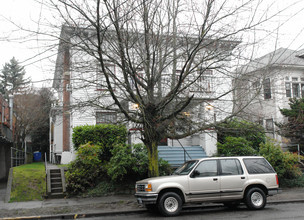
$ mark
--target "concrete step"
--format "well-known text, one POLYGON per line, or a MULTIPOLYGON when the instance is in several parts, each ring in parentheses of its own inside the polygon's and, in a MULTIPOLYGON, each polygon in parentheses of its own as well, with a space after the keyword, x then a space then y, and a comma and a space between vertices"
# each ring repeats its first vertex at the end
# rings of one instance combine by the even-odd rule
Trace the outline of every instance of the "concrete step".
POLYGON ((48 196, 48 198, 64 198, 65 194, 61 192, 62 193, 50 193, 48 196))
POLYGON ((61 176, 56 177, 52 177, 51 175, 51 181, 55 181, 60 180, 61 183, 61 176))
POLYGON ((51 174, 56 173, 60 173, 61 172, 60 169, 50 169, 50 172, 51 174))
POLYGON ((61 173, 51 173, 51 177, 61 177, 61 173))
POLYGON ((51 188, 53 188, 62 187, 62 183, 60 182, 56 183, 51 183, 51 188))
POLYGON ((186 161, 192 159, 196 159, 200 158, 207 157, 207 156, 204 150, 201 146, 184 146, 184 148, 180 147, 164 146, 158 146, 158 153, 159 157, 167 161, 171 166, 176 167, 177 167, 181 165, 186 161))
POLYGON ((63 193, 63 188, 61 187, 56 187, 58 188, 53 188, 51 189, 51 193, 63 193))
POLYGON ((47 170, 47 193, 49 198, 63 198, 65 195, 66 188, 65 186, 65 182, 64 169, 60 168, 57 169, 52 167, 52 168, 47 170))

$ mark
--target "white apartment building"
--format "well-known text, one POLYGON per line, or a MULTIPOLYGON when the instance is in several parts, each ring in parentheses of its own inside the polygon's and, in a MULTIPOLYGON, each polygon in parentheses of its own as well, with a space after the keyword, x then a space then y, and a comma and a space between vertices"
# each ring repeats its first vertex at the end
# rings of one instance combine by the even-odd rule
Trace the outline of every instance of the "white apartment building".
POLYGON ((304 51, 297 51, 281 48, 262 57, 252 61, 236 71, 238 80, 234 81, 237 89, 234 94, 235 98, 234 112, 240 111, 243 118, 259 123, 265 127, 268 136, 277 140, 283 148, 289 145, 290 141, 278 134, 278 127, 274 124, 286 121, 287 119, 280 113, 280 109, 289 107, 288 103, 290 98, 300 98, 304 97, 304 51))
MULTIPOLYGON (((106 85, 104 77, 95 59, 93 59, 94 54, 88 55, 87 51, 81 50, 80 44, 90 44, 94 38, 93 33, 89 30, 77 30, 73 28, 65 26, 62 28, 56 64, 53 87, 56 91, 58 100, 51 113, 51 129, 50 152, 52 160, 64 164, 68 163, 75 158, 75 153, 72 142, 72 133, 74 127, 82 125, 94 125, 100 123, 124 123, 127 127, 129 131, 129 143, 141 143, 138 125, 129 122, 117 109, 106 85), (76 45, 79 47, 74 47, 70 45, 76 45)), ((196 117, 197 121, 212 123, 220 120, 224 118, 232 112, 232 94, 228 92, 231 91, 232 81, 231 77, 227 74, 217 70, 211 66, 207 69, 198 64, 195 71, 199 72, 203 69, 204 73, 198 78, 196 82, 188 86, 181 95, 188 96, 194 95, 194 98, 183 114, 186 116, 196 117), (226 94, 224 103, 221 99, 214 99, 221 94, 226 94)), ((204 131, 179 140, 175 140, 166 138, 161 145, 165 145, 169 147, 181 147, 181 145, 189 149, 193 146, 200 146, 203 151, 209 156, 213 155, 216 151, 216 133, 211 127, 204 131)), ((160 82, 155 88, 156 93, 164 92, 168 89, 172 79, 172 64, 167 66, 163 70, 160 82)), ((126 109, 135 115, 138 110, 137 103, 130 102, 126 97, 122 88, 113 81, 112 83, 114 92, 120 94, 126 109)), ((209 49, 212 47, 223 50, 229 55, 233 49, 239 42, 234 42, 222 41, 221 44, 210 44, 209 49)), ((107 68, 115 77, 110 80, 118 80, 122 77, 119 65, 115 65, 115 61, 109 61, 107 68)), ((146 75, 144 68, 137 68, 138 77, 145 79, 146 75)), ((226 59, 222 61, 221 65, 228 69, 230 61, 226 59)), ((178 61, 175 66, 177 74, 180 70, 178 61)), ((129 85, 135 87, 130 78, 129 85)))

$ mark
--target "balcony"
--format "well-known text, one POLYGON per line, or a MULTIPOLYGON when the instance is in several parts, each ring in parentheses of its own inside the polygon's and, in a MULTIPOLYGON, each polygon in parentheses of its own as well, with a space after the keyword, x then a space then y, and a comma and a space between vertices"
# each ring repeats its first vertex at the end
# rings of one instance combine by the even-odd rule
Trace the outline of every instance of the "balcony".
POLYGON ((11 142, 13 141, 13 135, 12 130, 2 123, 0 123, 0 136, 1 138, 11 142))

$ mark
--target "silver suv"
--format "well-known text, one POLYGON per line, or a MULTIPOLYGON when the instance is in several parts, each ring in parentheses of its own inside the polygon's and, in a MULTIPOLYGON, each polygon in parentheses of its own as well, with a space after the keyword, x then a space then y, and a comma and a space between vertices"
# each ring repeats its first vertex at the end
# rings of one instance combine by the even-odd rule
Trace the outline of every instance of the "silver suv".
POLYGON ((238 205, 242 202, 246 204, 248 208, 256 210, 265 208, 266 202, 266 197, 274 195, 280 192, 277 174, 269 163, 264 157, 252 156, 250 157, 218 157, 206 158, 195 160, 190 160, 177 169, 171 176, 167 176, 151 178, 146 179, 136 182, 136 191, 135 195, 139 204, 145 204, 148 210, 153 211, 158 211, 165 216, 174 216, 179 214, 182 208, 183 204, 188 203, 217 202, 221 202, 230 207, 234 207, 238 205))

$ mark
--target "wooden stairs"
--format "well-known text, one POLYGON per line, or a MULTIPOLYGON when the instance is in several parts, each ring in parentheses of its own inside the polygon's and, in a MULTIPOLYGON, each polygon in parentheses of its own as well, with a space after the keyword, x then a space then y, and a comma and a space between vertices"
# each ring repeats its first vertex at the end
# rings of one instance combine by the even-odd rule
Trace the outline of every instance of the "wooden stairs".
POLYGON ((66 190, 65 177, 64 172, 64 168, 49 168, 51 169, 47 169, 47 192, 48 198, 62 198, 65 196, 66 190))

